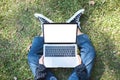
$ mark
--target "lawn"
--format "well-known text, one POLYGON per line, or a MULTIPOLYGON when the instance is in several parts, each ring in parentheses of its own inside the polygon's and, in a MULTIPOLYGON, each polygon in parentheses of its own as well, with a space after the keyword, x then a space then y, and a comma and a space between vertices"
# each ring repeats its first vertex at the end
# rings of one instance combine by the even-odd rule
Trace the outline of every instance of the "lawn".
MULTIPOLYGON (((34 13, 41 13, 48 17, 55 22, 64 22, 68 19, 78 10, 84 7, 85 11, 85 12, 83 16, 81 17, 81 21, 82 31, 90 36, 90 38, 93 43, 94 47, 95 47, 97 56, 96 55, 95 64, 92 73, 91 80, 120 80, 120 0, 94 0, 95 4, 91 5, 90 3, 89 5, 89 0, 0 0, 0 80, 33 80, 33 76, 29 68, 27 60, 27 53, 28 55, 27 47, 31 42, 35 35, 36 36, 37 36, 41 34, 39 21, 34 17, 34 13)), ((54 69, 55 73, 59 80, 67 80, 67 78, 70 74, 71 69, 60 69, 58 70, 54 69)))

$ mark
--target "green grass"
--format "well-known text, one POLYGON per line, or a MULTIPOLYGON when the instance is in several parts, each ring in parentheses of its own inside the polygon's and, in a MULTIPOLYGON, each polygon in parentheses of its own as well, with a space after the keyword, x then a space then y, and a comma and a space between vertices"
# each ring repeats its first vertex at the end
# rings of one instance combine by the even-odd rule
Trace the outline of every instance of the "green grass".
MULTIPOLYGON (((89 35, 95 47, 97 54, 97 56, 95 60, 95 64, 92 73, 91 80, 120 80, 120 68, 119 70, 120 62, 120 5, 120 1, 118 0, 95 0, 95 5, 93 6, 89 5, 89 0, 0 0, 0 80, 13 80, 15 76, 19 80, 33 80, 33 77, 28 65, 27 60, 27 55, 28 53, 26 49, 27 47, 31 42, 34 36, 40 35, 40 27, 39 23, 35 18, 33 14, 36 12, 41 13, 53 20, 55 22, 64 22, 69 18, 78 10, 82 8, 85 8, 85 13, 82 17, 81 21, 82 29, 83 32, 89 35)), ((57 77, 61 80, 67 80, 67 78, 70 74, 71 69, 61 69, 59 70, 54 70, 55 73, 57 77), (65 73, 60 73, 63 72, 65 73)))

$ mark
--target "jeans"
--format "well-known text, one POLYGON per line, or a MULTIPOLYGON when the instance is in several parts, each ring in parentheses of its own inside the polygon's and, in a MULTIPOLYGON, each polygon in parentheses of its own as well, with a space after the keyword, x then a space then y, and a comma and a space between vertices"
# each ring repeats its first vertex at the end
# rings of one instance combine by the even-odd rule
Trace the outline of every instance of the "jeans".
MULTIPOLYGON (((82 60, 82 63, 85 64, 87 71, 88 78, 90 77, 91 71, 94 63, 94 59, 96 54, 95 55, 95 50, 89 38, 86 34, 81 34, 83 35, 78 35, 77 38, 77 44, 80 51, 80 55, 82 60)), ((43 37, 35 37, 33 40, 31 48, 28 54, 28 61, 30 68, 31 69, 34 76, 35 76, 35 72, 36 68, 39 63, 39 59, 43 53, 43 44, 44 42, 43 37)), ((79 80, 77 75, 76 72, 73 71, 71 75, 69 76, 68 80, 79 80)), ((49 78, 53 77, 55 76, 50 72, 48 72, 46 79, 47 80, 53 80, 55 79, 51 79, 49 78)))

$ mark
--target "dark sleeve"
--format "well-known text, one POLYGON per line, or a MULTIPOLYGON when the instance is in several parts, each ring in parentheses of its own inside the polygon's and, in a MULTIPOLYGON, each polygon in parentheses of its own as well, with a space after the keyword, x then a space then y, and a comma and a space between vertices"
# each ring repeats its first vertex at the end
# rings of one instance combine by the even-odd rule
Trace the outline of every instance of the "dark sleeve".
POLYGON ((41 64, 39 64, 36 69, 35 73, 35 77, 34 80, 45 80, 46 74, 47 76, 47 71, 45 66, 41 64))
POLYGON ((84 64, 83 64, 76 66, 74 70, 75 70, 76 73, 79 78, 79 80, 88 80, 87 77, 87 72, 86 68, 84 64))

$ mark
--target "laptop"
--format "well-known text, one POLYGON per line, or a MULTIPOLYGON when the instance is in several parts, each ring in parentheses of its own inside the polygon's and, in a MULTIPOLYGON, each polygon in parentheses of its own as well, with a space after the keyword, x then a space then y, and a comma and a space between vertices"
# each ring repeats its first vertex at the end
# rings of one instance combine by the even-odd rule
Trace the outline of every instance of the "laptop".
POLYGON ((48 68, 73 68, 73 67, 77 66, 78 62, 77 61, 77 47, 76 40, 77 28, 77 24, 65 23, 47 23, 43 24, 43 30, 44 42, 43 49, 44 61, 44 65, 48 68))

